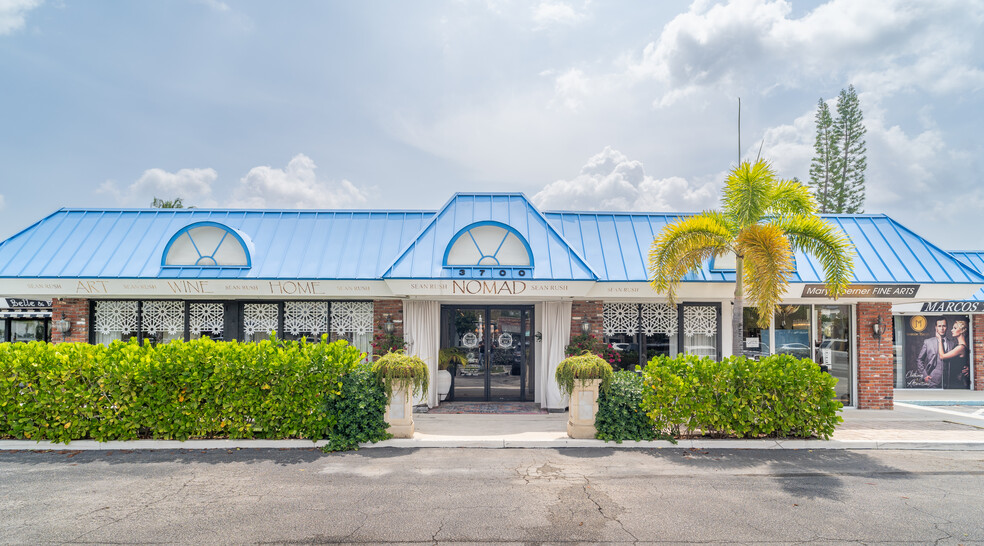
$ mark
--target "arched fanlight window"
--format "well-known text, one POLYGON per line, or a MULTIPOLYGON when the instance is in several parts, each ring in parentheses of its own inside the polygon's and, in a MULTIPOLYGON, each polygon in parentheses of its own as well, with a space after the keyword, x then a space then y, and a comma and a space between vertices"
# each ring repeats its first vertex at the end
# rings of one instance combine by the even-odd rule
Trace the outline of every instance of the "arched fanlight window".
POLYGON ((452 239, 445 252, 444 265, 450 267, 480 266, 485 267, 514 267, 529 268, 533 266, 532 252, 528 244, 522 236, 511 227, 495 222, 482 222, 464 228, 452 239))
POLYGON ((198 222, 182 228, 170 240, 164 250, 162 260, 162 267, 194 267, 247 268, 251 267, 250 254, 243 236, 231 228, 215 222, 198 222))

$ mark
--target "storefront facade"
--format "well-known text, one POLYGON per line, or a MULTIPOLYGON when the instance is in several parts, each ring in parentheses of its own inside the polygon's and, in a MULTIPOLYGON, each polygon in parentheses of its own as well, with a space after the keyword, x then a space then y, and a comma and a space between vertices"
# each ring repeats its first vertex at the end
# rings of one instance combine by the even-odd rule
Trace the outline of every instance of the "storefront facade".
MULTIPOLYGON (((60 210, 0 244, 0 293, 13 297, 51 298, 51 319, 69 327, 52 328, 50 340, 101 343, 133 337, 159 342, 200 337, 257 341, 276 331, 282 339, 345 338, 368 353, 384 334, 400 337, 435 370, 441 347, 459 347, 469 362, 455 375, 452 397, 458 400, 529 400, 558 411, 566 406, 552 375, 572 337, 587 334, 611 342, 627 368, 661 354, 689 353, 719 358, 730 354, 734 263, 712 263, 686 278, 679 292, 680 305, 671 306, 648 286, 646 260, 653 237, 679 213, 541 212, 521 194, 457 194, 437 211, 264 211, 184 209, 138 210, 60 210)), ((754 328, 754 309, 747 309, 742 345, 749 356, 778 353, 814 358, 839 379, 838 396, 848 405, 866 408, 891 408, 894 371, 892 306, 910 302, 967 299, 984 285, 984 276, 883 215, 837 216, 829 217, 857 246, 856 279, 848 295, 835 301, 827 297, 815 259, 797 254, 796 272, 770 329, 754 328)), ((439 405, 435 387, 425 403, 439 405)))
MULTIPOLYGON (((895 334, 894 344, 895 362, 894 383, 896 388, 919 389, 984 390, 984 350, 984 288, 963 300, 947 300, 893 305, 895 334), (933 358, 941 352, 943 358, 933 358)), ((951 253, 956 259, 980 273, 984 273, 984 252, 956 251, 951 253)))

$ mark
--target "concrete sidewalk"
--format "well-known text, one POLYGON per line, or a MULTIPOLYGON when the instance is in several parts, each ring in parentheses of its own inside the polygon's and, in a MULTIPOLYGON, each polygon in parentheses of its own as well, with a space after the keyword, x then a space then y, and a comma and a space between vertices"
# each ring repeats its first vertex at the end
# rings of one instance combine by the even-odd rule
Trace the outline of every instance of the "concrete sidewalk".
MULTIPOLYGON (((680 440, 676 445, 666 441, 609 443, 598 440, 579 440, 568 438, 566 432, 566 414, 518 415, 459 414, 455 415, 415 414, 417 431, 413 439, 394 439, 374 444, 365 444, 362 448, 567 448, 606 447, 610 448, 783 449, 891 449, 984 450, 984 415, 978 416, 937 407, 926 407, 897 402, 893 411, 845 409, 842 414, 844 419, 831 440, 764 439, 760 440, 680 440)), ((67 445, 19 440, 0 440, 0 450, 130 450, 153 449, 247 449, 270 448, 275 449, 320 447, 326 443, 301 440, 190 440, 185 442, 148 440, 102 443, 89 440, 79 440, 67 445)))

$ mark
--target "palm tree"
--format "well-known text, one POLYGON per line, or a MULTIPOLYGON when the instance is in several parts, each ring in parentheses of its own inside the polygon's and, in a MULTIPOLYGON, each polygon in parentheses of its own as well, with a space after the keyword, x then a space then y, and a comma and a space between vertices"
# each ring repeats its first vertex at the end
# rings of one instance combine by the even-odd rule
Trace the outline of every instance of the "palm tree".
POLYGON ((734 305, 732 310, 733 342, 732 354, 741 354, 745 294, 758 307, 758 325, 767 328, 793 273, 793 254, 798 249, 815 256, 821 263, 828 292, 835 299, 843 293, 853 272, 853 247, 849 240, 831 224, 816 215, 817 204, 806 187, 797 182, 779 179, 771 165, 762 159, 754 163, 744 162, 732 169, 725 182, 721 211, 707 211, 669 223, 653 241, 649 255, 649 269, 652 287, 659 293, 666 293, 671 304, 675 304, 680 281, 686 274, 700 269, 708 260, 732 253, 736 259, 736 275, 734 305))

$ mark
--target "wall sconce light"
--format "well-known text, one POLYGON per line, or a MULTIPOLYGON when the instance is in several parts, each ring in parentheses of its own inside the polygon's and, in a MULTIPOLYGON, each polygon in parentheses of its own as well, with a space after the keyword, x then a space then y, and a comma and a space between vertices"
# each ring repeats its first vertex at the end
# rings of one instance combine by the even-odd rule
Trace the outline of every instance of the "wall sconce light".
POLYGON ((393 321, 387 316, 383 325, 382 324, 383 331, 387 334, 392 334, 395 330, 395 325, 393 321))
POLYGON ((586 335, 591 333, 591 324, 588 322, 583 322, 581 326, 581 332, 586 335))
POLYGON ((56 321, 55 321, 54 325, 56 330, 63 335, 68 335, 71 331, 71 322, 68 320, 66 320, 63 315, 62 318, 56 321))
POLYGON ((873 338, 879 339, 883 331, 881 316, 878 316, 877 320, 871 324, 873 338))

